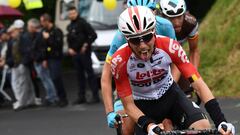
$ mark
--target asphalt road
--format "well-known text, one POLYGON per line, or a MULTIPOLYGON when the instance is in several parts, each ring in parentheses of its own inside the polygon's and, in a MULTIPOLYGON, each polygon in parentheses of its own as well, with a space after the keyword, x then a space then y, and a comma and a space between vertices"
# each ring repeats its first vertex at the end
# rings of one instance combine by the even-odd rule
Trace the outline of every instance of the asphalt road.
MULTIPOLYGON (((89 104, 77 105, 78 106, 69 105, 64 108, 57 108, 59 107, 49 108, 43 107, 26 109, 18 112, 14 112, 10 107, 4 108, 0 108, 0 135, 114 135, 116 131, 107 127, 106 118, 104 111, 103 103, 98 104, 90 105, 89 104)), ((240 99, 219 99, 222 108, 229 122, 231 122, 235 125, 237 130, 240 129, 240 99)), ((76 82, 76 78, 74 72, 69 72, 64 74, 64 83, 67 89, 68 97, 70 101, 73 101, 76 97, 77 86, 76 82)), ((89 92, 87 95, 90 96, 89 92)))

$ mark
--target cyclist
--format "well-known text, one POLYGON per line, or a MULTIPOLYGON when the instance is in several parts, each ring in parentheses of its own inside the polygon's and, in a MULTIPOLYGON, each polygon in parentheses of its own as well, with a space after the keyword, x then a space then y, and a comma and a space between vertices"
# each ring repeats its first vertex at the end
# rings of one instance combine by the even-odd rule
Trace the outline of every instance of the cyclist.
MULTIPOLYGON (((115 123, 116 123, 115 118, 117 114, 116 112, 123 113, 124 113, 121 101, 117 99, 114 105, 116 107, 113 107, 112 98, 112 77, 110 69, 110 65, 111 57, 118 48, 122 45, 127 42, 123 34, 119 31, 118 30, 110 46, 103 69, 102 73, 101 82, 102 91, 103 99, 105 107, 105 112, 106 110, 107 116, 108 126, 112 128, 113 128, 115 123)), ((162 18, 163 17, 156 16, 157 23, 156 24, 156 33, 162 35, 170 37, 174 39, 175 39, 175 33, 172 25, 171 22, 166 19, 162 18)), ((155 0, 128 0, 127 3, 128 6, 134 6, 138 5, 145 6, 155 11, 156 8, 156 4, 155 0)), ((129 132, 132 133, 133 129, 134 123, 130 122, 127 122, 127 119, 124 123, 123 128, 123 134, 128 134, 129 132)))
POLYGON ((175 82, 171 74, 170 66, 172 62, 177 66, 185 78, 187 78, 198 92, 202 100, 205 104, 206 109, 213 121, 215 125, 222 134, 226 135, 235 134, 235 128, 231 123, 227 123, 218 103, 194 66, 189 61, 184 51, 177 41, 166 37, 155 35, 155 27, 156 23, 155 16, 150 9, 142 6, 135 6, 127 9, 120 15, 118 25, 119 29, 123 34, 127 40, 127 43, 117 50, 112 57, 111 64, 111 69, 116 85, 118 96, 120 97, 126 112, 131 118, 135 122, 147 133, 150 135, 155 135, 154 131, 160 128, 156 123, 160 123, 163 119, 168 118, 174 122, 178 127, 185 128, 203 129, 210 128, 210 124, 206 116, 197 105, 187 99, 185 95, 175 82), (227 131, 223 131, 223 127, 227 127, 227 131))
MULTIPOLYGON (((198 36, 199 38, 198 29, 198 23, 195 17, 188 12, 186 12, 186 5, 184 0, 161 0, 160 2, 160 6, 161 16, 171 21, 174 27, 176 34, 177 41, 182 45, 186 40, 188 41, 189 49, 189 58, 191 63, 197 68, 198 68, 200 60, 200 56, 198 48, 198 36)), ((187 89, 189 85, 186 81, 184 81, 182 77, 180 80, 180 73, 176 66, 173 65, 172 68, 173 77, 175 81, 179 80, 178 84, 180 85, 182 89, 187 89)))
MULTIPOLYGON (((159 4, 160 4, 160 8, 161 16, 171 21, 174 27, 176 35, 177 40, 182 46, 185 41, 188 41, 189 49, 189 59, 192 64, 197 68, 198 68, 200 60, 200 56, 198 48, 198 36, 199 38, 198 29, 198 23, 195 17, 188 12, 186 12, 186 5, 184 0, 161 0, 159 4)), ((177 67, 176 67, 173 63, 171 67, 172 71, 173 79, 179 84, 180 88, 184 90, 189 98, 190 95, 191 97, 192 88, 189 83, 180 73, 177 67)), ((172 123, 169 121, 165 120, 165 123, 172 123)), ((198 99, 198 105, 201 102, 199 98, 198 99)))

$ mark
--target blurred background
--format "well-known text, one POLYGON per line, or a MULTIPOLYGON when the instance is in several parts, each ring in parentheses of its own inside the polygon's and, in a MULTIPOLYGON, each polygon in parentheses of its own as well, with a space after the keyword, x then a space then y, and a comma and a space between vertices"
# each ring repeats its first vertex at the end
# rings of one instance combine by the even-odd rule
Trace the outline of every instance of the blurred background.
MULTIPOLYGON (((191 14, 195 16, 200 24, 199 31, 199 46, 201 54, 201 60, 199 68, 199 72, 215 95, 219 98, 223 109, 230 122, 236 125, 238 130, 240 127, 240 120, 238 116, 240 112, 240 87, 237 85, 240 84, 240 40, 239 36, 240 30, 240 4, 239 0, 185 0, 187 8, 191 14)), ((57 26, 63 31, 64 38, 63 53, 63 81, 66 88, 67 97, 71 103, 77 96, 78 87, 76 75, 71 58, 67 53, 66 27, 70 22, 67 17, 67 8, 71 5, 76 6, 81 17, 85 18, 89 22, 96 32, 98 37, 93 43, 91 57, 93 69, 98 81, 97 84, 100 92, 100 78, 102 69, 109 46, 117 29, 117 20, 119 15, 124 9, 122 4, 124 0, 112 0, 116 2, 109 0, 36 0, 36 4, 30 3, 34 0, 0 0, 0 29, 8 27, 17 19, 22 19, 25 23, 31 18, 38 18, 44 13, 48 13, 53 17, 54 23, 57 26)), ((63 108, 53 107, 54 108, 43 107, 31 108, 17 112, 13 111, 10 101, 0 105, 0 134, 5 135, 38 135, 43 134, 48 135, 52 134, 61 135, 81 135, 85 134, 98 135, 110 135, 115 134, 115 130, 108 128, 103 104, 102 102, 93 105, 85 104, 75 106, 70 104, 63 108)), ((10 97, 14 99, 13 93, 8 82, 4 85, 4 90, 10 97)), ((38 85, 40 89, 40 94, 43 98, 46 94, 39 78, 38 85)), ((91 93, 88 86, 87 91, 87 98, 91 98, 91 93)), ((185 47, 186 51, 189 48, 185 47)), ((99 91, 100 99, 101 95, 99 91)))

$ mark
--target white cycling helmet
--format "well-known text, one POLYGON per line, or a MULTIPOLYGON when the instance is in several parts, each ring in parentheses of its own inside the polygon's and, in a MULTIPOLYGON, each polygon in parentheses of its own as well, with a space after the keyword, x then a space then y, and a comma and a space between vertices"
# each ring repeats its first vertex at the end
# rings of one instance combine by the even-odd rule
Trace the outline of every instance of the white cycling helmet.
POLYGON ((165 15, 169 17, 176 17, 182 15, 186 12, 186 5, 184 0, 160 0, 160 6, 161 12, 165 15))
POLYGON ((118 23, 118 27, 119 29, 127 39, 136 37, 147 34, 153 31, 156 25, 156 21, 155 16, 152 11, 148 7, 140 6, 131 6, 133 7, 129 7, 123 11, 119 17, 118 23))

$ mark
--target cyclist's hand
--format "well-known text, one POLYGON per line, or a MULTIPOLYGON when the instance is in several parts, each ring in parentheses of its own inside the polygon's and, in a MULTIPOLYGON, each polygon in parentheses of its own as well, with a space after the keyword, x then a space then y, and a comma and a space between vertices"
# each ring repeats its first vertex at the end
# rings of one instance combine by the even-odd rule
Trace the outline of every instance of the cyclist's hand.
POLYGON ((235 128, 231 123, 221 122, 218 127, 218 130, 221 134, 226 135, 235 135, 235 128))
POLYGON ((148 131, 148 135, 157 135, 156 132, 156 131, 160 132, 158 131, 162 131, 162 130, 159 126, 155 124, 150 124, 152 125, 149 125, 148 131))
POLYGON ((118 123, 116 122, 115 118, 118 114, 114 112, 109 112, 111 113, 108 113, 107 117, 108 125, 110 128, 114 128, 114 125, 118 123))

